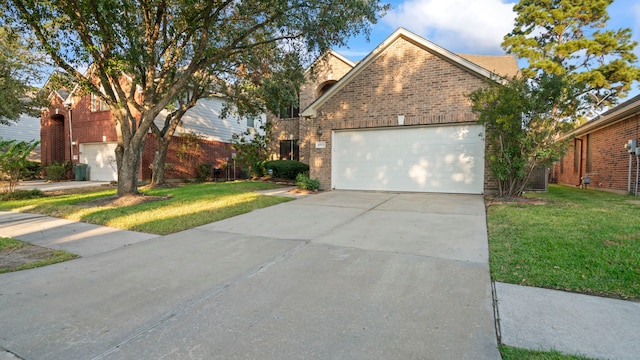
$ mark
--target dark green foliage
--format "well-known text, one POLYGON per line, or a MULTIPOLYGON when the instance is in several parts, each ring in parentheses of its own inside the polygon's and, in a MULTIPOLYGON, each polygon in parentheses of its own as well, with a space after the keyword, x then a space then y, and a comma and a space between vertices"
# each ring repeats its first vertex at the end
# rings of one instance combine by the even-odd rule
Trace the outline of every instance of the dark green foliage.
POLYGON ((39 177, 41 169, 41 166, 39 162, 29 161, 27 161, 25 168, 21 175, 22 180, 23 179, 34 179, 39 177))
POLYGON ((293 160, 274 160, 272 161, 268 161, 264 163, 264 168, 267 172, 269 169, 273 170, 273 176, 279 178, 292 179, 296 179, 297 175, 301 173, 309 172, 309 165, 293 160))
POLYGON ((496 180, 499 196, 518 196, 524 191, 532 171, 538 165, 549 166, 563 154, 564 143, 556 141, 558 136, 574 127, 573 123, 555 117, 553 113, 562 113, 576 106, 576 98, 571 91, 575 88, 568 84, 568 79, 562 76, 544 75, 538 82, 525 79, 514 79, 503 84, 491 83, 486 87, 476 90, 469 95, 473 110, 478 116, 478 122, 486 127, 485 138, 489 146, 486 156, 491 171, 496 180))
POLYGON ((505 36, 502 46, 510 53, 527 60, 528 66, 521 71, 526 78, 538 78, 544 74, 562 75, 567 77, 582 89, 580 96, 585 107, 615 104, 618 98, 626 96, 634 81, 640 80, 640 69, 636 66, 637 58, 633 51, 638 42, 633 41, 631 29, 611 29, 607 27, 608 15, 607 8, 614 0, 553 0, 543 1, 521 0, 514 8, 517 15, 514 30, 505 36))
POLYGON ((312 179, 305 173, 299 173, 296 177, 296 185, 299 189, 303 190, 307 190, 316 191, 320 188, 320 181, 317 179, 312 179))
POLYGON ((11 193, 0 194, 0 201, 19 200, 33 199, 42 197, 45 195, 39 190, 35 189, 33 190, 21 190, 15 191, 11 193))
POLYGON ((213 165, 211 164, 206 163, 204 164, 199 164, 197 167, 197 175, 196 180, 199 182, 204 182, 210 179, 213 173, 213 165))
POLYGON ((234 150, 237 151, 237 161, 241 164, 243 170, 253 176, 259 177, 265 175, 264 170, 264 163, 268 157, 268 148, 272 136, 271 129, 273 125, 269 122, 259 126, 263 134, 253 129, 249 129, 240 134, 233 134, 231 142, 234 150))
POLYGON ((66 178, 66 171, 67 171, 64 165, 55 165, 53 164, 48 166, 47 165, 46 172, 49 180, 54 181, 60 181, 66 178))

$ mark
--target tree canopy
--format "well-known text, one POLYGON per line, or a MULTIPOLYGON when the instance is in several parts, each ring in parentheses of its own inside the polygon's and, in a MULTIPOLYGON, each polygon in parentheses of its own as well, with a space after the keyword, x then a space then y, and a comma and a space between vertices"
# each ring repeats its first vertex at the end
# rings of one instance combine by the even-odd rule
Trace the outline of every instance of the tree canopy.
POLYGON ((522 0, 513 7, 517 14, 513 31, 505 36, 503 46, 508 52, 528 61, 528 66, 521 71, 526 78, 538 78, 544 74, 566 75, 572 84, 581 88, 581 97, 584 103, 600 105, 613 105, 622 97, 626 96, 634 81, 640 80, 640 71, 636 65, 637 58, 633 51, 637 43, 632 40, 631 29, 607 29, 608 16, 607 8, 614 0, 550 0, 546 1, 522 0))
POLYGON ((8 26, 0 25, 0 123, 5 125, 12 121, 17 121, 22 114, 26 114, 36 116, 38 111, 37 91, 31 84, 39 79, 38 67, 44 63, 42 56, 35 52, 28 38, 22 36, 8 26))
POLYGON ((348 37, 366 31, 388 7, 377 0, 254 0, 250 1, 154 0, 4 0, 8 5, 7 19, 16 19, 15 24, 34 34, 43 49, 60 68, 72 75, 82 88, 101 97, 109 106, 113 114, 118 137, 116 156, 118 168, 118 195, 137 194, 137 178, 145 139, 157 115, 175 101, 177 96, 187 88, 192 78, 204 73, 218 80, 219 90, 238 103, 238 111, 255 112, 274 102, 251 94, 269 94, 259 90, 281 66, 281 60, 298 59, 298 66, 312 56, 333 46, 343 45, 348 37))

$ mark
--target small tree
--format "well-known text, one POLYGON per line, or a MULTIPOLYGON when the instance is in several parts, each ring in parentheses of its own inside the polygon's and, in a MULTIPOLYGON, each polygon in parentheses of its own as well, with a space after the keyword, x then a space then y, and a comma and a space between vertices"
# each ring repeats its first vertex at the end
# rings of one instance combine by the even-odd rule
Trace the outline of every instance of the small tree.
POLYGON ((576 89, 569 85, 567 78, 560 76, 546 75, 541 77, 539 82, 520 78, 513 79, 505 84, 491 83, 485 88, 478 89, 469 95, 473 111, 478 114, 478 123, 485 125, 485 136, 489 149, 486 157, 492 174, 496 180, 499 196, 520 196, 524 190, 535 167, 539 165, 549 166, 562 155, 565 144, 557 141, 558 135, 573 128, 574 124, 569 120, 559 121, 552 115, 557 112, 562 113, 577 106, 577 97, 567 89, 576 89))
POLYGON ((27 158, 31 151, 36 147, 39 142, 33 141, 29 142, 13 140, 7 141, 0 141, 0 192, 5 193, 10 193, 14 192, 16 187, 24 173, 28 170, 29 162, 27 158))
POLYGON ((268 147, 270 143, 271 135, 271 129, 272 125, 269 121, 259 127, 263 134, 253 129, 248 129, 244 132, 240 134, 233 134, 231 141, 233 149, 237 152, 237 159, 243 166, 243 170, 254 176, 263 176, 261 163, 267 160, 269 155, 268 151, 268 147))

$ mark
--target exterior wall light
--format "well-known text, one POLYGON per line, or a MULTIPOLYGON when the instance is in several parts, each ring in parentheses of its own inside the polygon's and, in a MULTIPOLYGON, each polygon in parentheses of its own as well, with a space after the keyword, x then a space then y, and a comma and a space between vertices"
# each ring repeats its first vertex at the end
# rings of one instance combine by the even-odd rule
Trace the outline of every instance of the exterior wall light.
POLYGON ((323 130, 321 126, 318 126, 317 130, 316 131, 316 132, 319 137, 322 136, 323 132, 323 130))

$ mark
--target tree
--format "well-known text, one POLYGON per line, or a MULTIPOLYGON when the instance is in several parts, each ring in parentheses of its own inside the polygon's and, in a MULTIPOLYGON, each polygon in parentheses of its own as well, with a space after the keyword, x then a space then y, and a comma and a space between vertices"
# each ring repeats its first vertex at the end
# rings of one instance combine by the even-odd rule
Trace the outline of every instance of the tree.
POLYGON ((619 98, 625 97, 634 81, 640 80, 640 69, 633 64, 638 60, 633 51, 637 43, 632 40, 631 30, 627 28, 615 30, 606 29, 606 24, 609 19, 607 8, 614 0, 550 0, 546 1, 522 0, 514 8, 517 14, 514 30, 505 36, 502 46, 510 53, 528 61, 528 67, 522 69, 523 77, 534 79, 539 78, 545 74, 566 75, 569 79, 571 84, 580 90, 577 95, 582 101, 581 109, 576 109, 567 114, 553 114, 557 116, 573 116, 580 110, 592 105, 605 106, 616 104, 619 98))
POLYGON ((541 76, 538 82, 522 78, 516 78, 505 83, 491 82, 485 87, 476 90, 469 95, 473 111, 478 114, 478 123, 485 125, 485 136, 489 149, 486 159, 492 174, 496 180, 499 196, 519 196, 524 191, 533 170, 537 165, 549 166, 561 156, 564 150, 564 143, 556 141, 558 135, 574 127, 571 121, 558 121, 553 115, 554 111, 564 113, 577 106, 577 97, 567 89, 575 89, 567 83, 567 77, 547 74, 541 76))
POLYGON ((232 140, 232 146, 238 155, 238 161, 243 165, 243 169, 249 174, 253 176, 263 176, 263 170, 262 163, 268 160, 269 156, 268 148, 272 137, 272 123, 268 122, 260 125, 261 133, 252 129, 248 129, 244 132, 240 134, 233 134, 232 140))
POLYGON ((0 141, 0 193, 5 192, 10 193, 14 192, 19 181, 23 175, 28 169, 29 162, 27 158, 32 150, 39 144, 39 142, 33 141, 29 142, 13 140, 5 141, 0 141))
POLYGON ((44 62, 42 58, 38 53, 34 52, 29 39, 22 37, 15 31, 8 26, 0 25, 0 124, 7 125, 12 121, 17 121, 22 114, 37 116, 38 110, 35 88, 29 84, 39 79, 38 67, 44 62))
POLYGON ((387 8, 377 0, 310 0, 199 1, 183 0, 149 1, 133 0, 3 0, 7 5, 6 20, 15 19, 17 24, 31 31, 55 64, 74 77, 85 91, 96 94, 108 104, 112 112, 118 137, 116 152, 118 175, 118 195, 136 194, 142 152, 147 133, 152 130, 154 119, 186 89, 195 75, 205 71, 216 78, 231 84, 231 88, 244 89, 236 85, 250 79, 261 80, 262 74, 260 64, 273 64, 268 61, 262 62, 264 54, 313 54, 344 43, 345 38, 367 30, 387 8), (89 71, 82 73, 79 69, 86 68, 90 64, 89 71))

